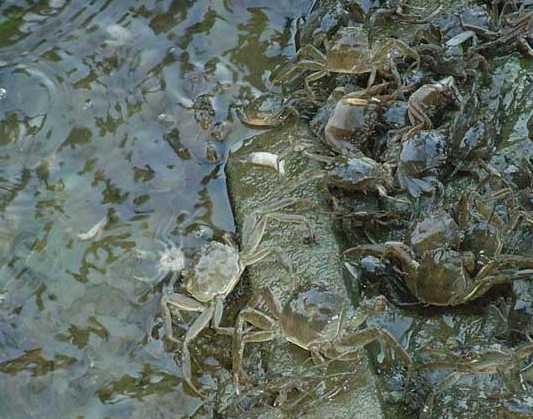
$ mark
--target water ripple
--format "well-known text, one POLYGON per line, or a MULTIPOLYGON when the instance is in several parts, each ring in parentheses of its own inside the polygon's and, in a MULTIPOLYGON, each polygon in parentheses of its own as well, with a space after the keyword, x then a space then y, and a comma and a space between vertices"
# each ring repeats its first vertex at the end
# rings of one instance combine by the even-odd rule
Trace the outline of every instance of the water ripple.
POLYGON ((223 169, 229 145, 241 138, 241 128, 231 109, 232 103, 252 97, 265 88, 266 75, 282 58, 284 51, 279 42, 287 18, 304 10, 307 0, 275 1, 151 0, 135 1, 107 0, 53 0, 34 2, 16 0, 0 3, 0 238, 0 404, 6 417, 143 417, 187 415, 197 410, 202 403, 183 392, 178 363, 160 338, 159 301, 162 285, 170 278, 159 270, 160 254, 171 245, 183 247, 187 261, 208 240, 234 228, 223 169), (92 234, 85 234, 102 220, 106 221, 92 234))

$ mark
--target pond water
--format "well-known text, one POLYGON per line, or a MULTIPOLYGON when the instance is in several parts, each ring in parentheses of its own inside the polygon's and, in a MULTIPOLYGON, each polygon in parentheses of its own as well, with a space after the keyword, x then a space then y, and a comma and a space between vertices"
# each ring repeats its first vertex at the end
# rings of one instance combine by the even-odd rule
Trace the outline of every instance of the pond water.
POLYGON ((181 417, 195 413, 202 402, 183 391, 179 362, 160 336, 159 300, 166 272, 158 272, 159 254, 173 245, 183 247, 188 258, 209 238, 234 229, 223 169, 229 146, 250 134, 239 124, 231 107, 266 90, 271 70, 293 52, 290 40, 291 22, 309 8, 310 0, 5 0, 0 3, 0 377, 0 416, 8 418, 113 417, 181 417))

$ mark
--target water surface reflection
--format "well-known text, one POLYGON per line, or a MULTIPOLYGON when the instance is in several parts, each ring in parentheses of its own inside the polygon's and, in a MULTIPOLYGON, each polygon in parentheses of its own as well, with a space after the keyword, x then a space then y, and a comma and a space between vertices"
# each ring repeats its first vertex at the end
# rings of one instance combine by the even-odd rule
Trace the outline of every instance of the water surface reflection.
POLYGON ((236 120, 229 105, 252 97, 264 89, 271 70, 288 51, 289 20, 304 13, 308 0, 176 0, 172 1, 72 0, 27 1, 17 0, 0 3, 0 355, 0 407, 3 417, 174 417, 194 413, 200 402, 182 393, 179 365, 160 339, 149 332, 158 324, 160 279, 156 258, 169 242, 183 245, 188 255, 213 236, 234 228, 226 191, 223 165, 229 144, 242 138, 245 132, 236 120))

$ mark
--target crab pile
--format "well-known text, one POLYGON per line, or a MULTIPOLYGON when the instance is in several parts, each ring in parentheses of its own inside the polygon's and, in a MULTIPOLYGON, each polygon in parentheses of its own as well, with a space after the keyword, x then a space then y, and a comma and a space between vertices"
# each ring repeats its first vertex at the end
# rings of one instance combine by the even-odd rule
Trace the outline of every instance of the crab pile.
MULTIPOLYGON (((532 228, 533 151, 529 146, 520 158, 506 154, 505 132, 510 100, 498 83, 493 82, 495 67, 508 57, 530 62, 533 58, 533 4, 530 0, 467 2, 449 10, 438 6, 427 9, 410 7, 406 0, 374 2, 354 1, 314 3, 308 15, 297 21, 294 37, 295 53, 291 62, 274 73, 273 85, 280 89, 267 95, 269 105, 276 99, 275 111, 263 110, 263 105, 240 111, 239 116, 246 126, 273 129, 293 118, 304 118, 329 151, 328 155, 311 155, 325 165, 320 173, 305 173, 295 184, 319 177, 332 197, 333 208, 351 245, 343 254, 356 283, 369 293, 351 319, 345 319, 344 301, 332 290, 320 286, 296 290, 284 305, 266 288, 238 313, 235 327, 220 327, 224 299, 232 291, 247 266, 265 258, 271 251, 259 247, 268 217, 305 223, 305 219, 280 214, 290 203, 278 204, 259 215, 253 214, 245 224, 242 250, 229 241, 211 243, 195 260, 193 268, 185 273, 185 292, 165 295, 162 299, 166 333, 172 339, 171 309, 200 312, 186 334, 182 351, 185 382, 200 395, 191 373, 190 342, 210 325, 216 332, 233 336, 233 373, 237 393, 246 374, 242 367, 246 344, 268 342, 278 337, 309 352, 317 363, 330 359, 351 361, 358 349, 377 340, 407 368, 407 376, 438 368, 452 371, 427 398, 420 412, 431 418, 434 400, 463 374, 503 374, 506 389, 533 389, 533 383, 523 378, 533 351, 533 321, 495 349, 478 347, 455 349, 444 357, 438 355, 444 348, 413 354, 382 327, 363 326, 370 314, 384 311, 390 302, 400 310, 418 309, 422 319, 428 310, 461 310, 470 305, 495 307, 505 324, 511 324, 510 310, 495 304, 495 295, 510 294, 510 284, 533 279, 532 228)), ((530 139, 533 110, 526 124, 530 139)), ((521 95, 528 102, 532 89, 521 95)))
MULTIPOLYGON (((509 56, 531 68, 533 55, 533 2, 523 1, 462 2, 451 8, 416 8, 401 0, 382 2, 334 2, 336 7, 319 6, 294 33, 296 52, 290 64, 278 70, 275 80, 292 114, 308 121, 319 141, 329 149, 328 155, 309 155, 324 163, 322 177, 351 246, 344 254, 355 282, 372 292, 384 295, 402 311, 411 306, 423 310, 468 310, 468 305, 480 310, 495 306, 508 326, 512 322, 509 307, 499 307, 494 296, 510 295, 513 284, 533 280, 531 191, 533 153, 528 145, 532 122, 531 88, 517 95, 514 113, 527 118, 528 133, 515 141, 524 144, 517 155, 509 150, 508 137, 509 100, 495 76, 509 56), (528 110, 519 114, 525 102, 528 110)), ((486 363, 451 356, 443 363, 422 353, 409 353, 395 342, 407 366, 415 360, 414 370, 449 369, 453 371, 427 399, 421 412, 431 418, 433 400, 462 373, 504 373, 504 389, 531 389, 533 384, 521 374, 530 369, 532 321, 522 321, 516 333, 495 351, 480 347, 460 349, 474 359, 489 359, 486 363)), ((250 307, 241 314, 240 322, 255 326, 238 338, 237 370, 245 343, 267 341, 273 338, 276 317, 291 310, 278 306, 269 297, 271 317, 250 307)), ((287 318, 280 318, 280 333, 290 341, 320 357, 343 346, 322 330, 314 332, 313 337, 292 335, 287 318)), ((297 182, 304 182, 312 177, 308 172, 297 182)))

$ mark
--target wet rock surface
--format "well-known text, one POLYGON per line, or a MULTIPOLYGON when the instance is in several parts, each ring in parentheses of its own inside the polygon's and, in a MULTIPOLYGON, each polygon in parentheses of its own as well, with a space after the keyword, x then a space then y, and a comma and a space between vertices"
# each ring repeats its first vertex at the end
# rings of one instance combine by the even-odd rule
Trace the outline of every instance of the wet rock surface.
POLYGON ((345 241, 341 242, 350 271, 348 289, 361 289, 364 297, 384 295, 395 306, 383 315, 368 319, 367 327, 378 326, 392 332, 414 360, 416 370, 405 392, 397 375, 384 373, 379 382, 385 417, 470 418, 492 415, 499 417, 530 417, 533 413, 531 369, 531 299, 532 260, 531 202, 532 169, 531 122, 533 113, 531 44, 533 12, 529 3, 462 2, 450 1, 434 7, 416 2, 329 2, 321 2, 312 10, 298 35, 303 54, 294 56, 292 78, 280 78, 286 97, 307 97, 314 107, 301 108, 300 116, 309 121, 315 136, 309 142, 327 147, 311 156, 322 168, 322 185, 331 194, 330 207, 345 241), (413 54, 403 54, 396 40, 387 65, 371 53, 372 43, 390 37, 401 39, 413 54), (341 39, 344 54, 355 51, 376 59, 364 72, 357 69, 358 62, 350 62, 349 69, 337 55, 341 39), (366 32, 369 42, 346 42, 347 34, 366 32), (353 161, 389 170, 347 170, 353 161))
MULTIPOLYGON (((246 286, 251 295, 266 287, 285 305, 300 291, 316 288, 335 294, 336 302, 349 306, 360 298, 358 287, 346 288, 340 248, 333 220, 329 213, 327 199, 319 179, 297 187, 289 179, 298 178, 320 167, 318 163, 305 155, 303 151, 306 147, 317 151, 317 147, 312 145, 313 136, 303 123, 284 127, 256 137, 231 155, 227 170, 229 186, 237 223, 241 227, 246 214, 281 199, 298 198, 304 199, 297 207, 297 213, 303 215, 313 228, 312 238, 305 225, 273 221, 268 225, 263 245, 278 248, 293 266, 294 271, 292 275, 274 257, 248 269, 246 286), (284 154, 285 176, 270 167, 255 166, 245 163, 248 155, 266 150, 271 153, 284 154)), ((241 413, 232 406, 223 413, 229 417, 292 417, 379 418, 383 417, 375 375, 365 350, 361 348, 350 362, 327 362, 316 365, 310 362, 309 353, 281 336, 277 336, 273 341, 249 345, 245 352, 243 365, 249 376, 249 383, 243 383, 242 398, 245 408, 241 413), (265 410, 265 403, 271 406, 265 410)), ((320 324, 319 318, 303 318, 296 326, 300 329, 320 324)), ((329 304, 326 300, 316 307, 325 307, 329 304)), ((347 317, 354 311, 348 307, 347 317)))

